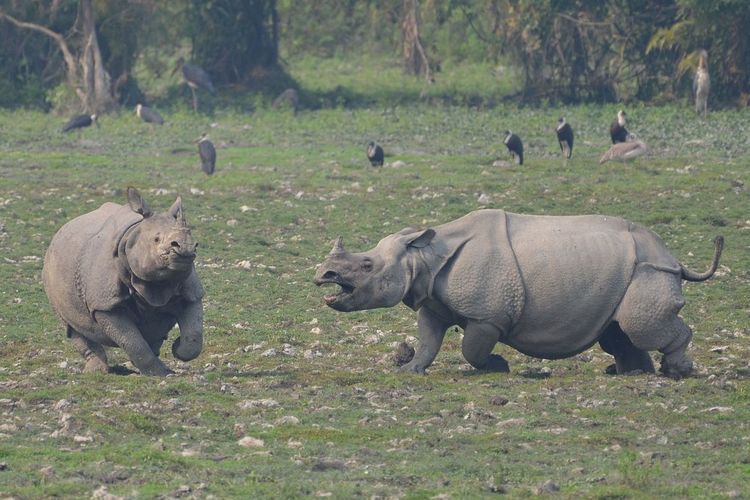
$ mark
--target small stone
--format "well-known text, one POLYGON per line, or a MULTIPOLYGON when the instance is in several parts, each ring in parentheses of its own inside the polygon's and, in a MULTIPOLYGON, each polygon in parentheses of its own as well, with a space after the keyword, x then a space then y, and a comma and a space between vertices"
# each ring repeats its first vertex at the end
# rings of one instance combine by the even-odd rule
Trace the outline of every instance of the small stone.
POLYGON ((390 166, 393 168, 402 168, 406 166, 406 163, 403 161, 399 160, 392 162, 390 166))
POLYGON ((412 360, 415 354, 415 349, 411 346, 405 342, 399 343, 393 356, 394 362, 396 366, 402 366, 406 364, 412 360))
POLYGON ((289 415, 290 416, 284 416, 280 417, 274 421, 275 426, 276 425, 295 425, 299 424, 299 420, 297 417, 289 415))
POLYGON ((330 460, 324 459, 319 461, 312 466, 312 471, 318 471, 337 470, 342 471, 346 469, 346 466, 344 462, 337 460, 330 460))
POLYGON ((560 486, 552 480, 546 480, 539 489, 539 494, 560 492, 560 486))
POLYGON ((264 441, 250 436, 246 436, 237 441, 239 445, 244 447, 253 448, 264 447, 264 441))
POLYGON ((490 400, 491 405, 502 406, 508 404, 509 400, 509 399, 503 396, 493 396, 490 400))

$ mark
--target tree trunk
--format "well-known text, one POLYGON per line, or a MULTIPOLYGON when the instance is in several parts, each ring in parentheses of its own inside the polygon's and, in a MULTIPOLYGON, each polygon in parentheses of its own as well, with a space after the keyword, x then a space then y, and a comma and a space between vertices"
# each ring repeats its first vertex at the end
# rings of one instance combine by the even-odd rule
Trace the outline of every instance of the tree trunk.
POLYGON ((111 89, 111 78, 104 66, 96 32, 95 19, 92 0, 80 0, 79 9, 79 19, 81 19, 83 35, 83 49, 80 62, 82 68, 85 99, 85 106, 87 110, 99 113, 111 109, 115 103, 111 89))
POLYGON ((403 0, 403 7, 401 28, 402 34, 403 60, 405 71, 416 76, 423 76, 430 84, 434 81, 429 59, 422 44, 419 33, 419 5, 418 0, 403 0))
POLYGON ((92 0, 80 0, 78 16, 82 24, 82 50, 78 58, 73 54, 64 36, 42 25, 18 20, 0 10, 0 19, 5 19, 20 28, 33 30, 41 33, 53 39, 62 53, 66 70, 66 77, 68 84, 78 97, 85 112, 99 113, 111 109, 115 103, 111 89, 111 79, 104 66, 96 35, 94 14, 92 0))

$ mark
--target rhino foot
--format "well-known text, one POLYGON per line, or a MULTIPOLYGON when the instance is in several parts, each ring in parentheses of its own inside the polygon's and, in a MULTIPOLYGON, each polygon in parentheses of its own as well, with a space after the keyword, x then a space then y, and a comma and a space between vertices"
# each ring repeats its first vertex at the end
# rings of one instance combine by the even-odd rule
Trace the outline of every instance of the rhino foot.
POLYGON ((666 354, 662 359, 660 368, 660 372, 665 375, 676 380, 689 376, 693 370, 693 362, 689 357, 684 356, 677 361, 669 360, 666 354))
POLYGON ((144 375, 155 376, 166 376, 170 374, 174 374, 174 371, 170 369, 159 359, 155 358, 153 363, 147 367, 139 368, 140 372, 144 375))
POLYGON ((398 371, 404 373, 413 373, 420 374, 424 375, 425 373, 426 367, 418 365, 412 361, 398 368, 398 371))
POLYGON ((91 356, 86 361, 84 369, 84 373, 109 373, 109 368, 106 362, 95 356, 91 356))
POLYGON ((507 373, 510 371, 508 362, 501 356, 495 354, 491 354, 484 365, 476 369, 484 371, 507 373))

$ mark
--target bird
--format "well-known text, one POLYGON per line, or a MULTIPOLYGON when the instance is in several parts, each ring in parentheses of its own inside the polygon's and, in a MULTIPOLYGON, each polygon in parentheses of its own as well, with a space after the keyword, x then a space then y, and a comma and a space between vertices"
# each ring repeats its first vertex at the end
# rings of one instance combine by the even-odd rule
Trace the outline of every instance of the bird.
POLYGON ((383 166, 384 160, 384 152, 381 146, 372 141, 368 144, 367 151, 367 156, 370 162, 371 166, 377 167, 378 166, 383 166))
POLYGON ((272 105, 275 110, 281 107, 287 107, 291 108, 294 114, 296 114, 299 106, 299 95, 296 89, 291 88, 287 88, 274 100, 272 105))
POLYGON ((163 125, 164 121, 161 115, 156 111, 139 103, 136 106, 136 115, 140 118, 145 122, 154 124, 163 125))
POLYGON ((202 169, 207 175, 211 175, 215 172, 216 152, 214 145, 208 138, 207 134, 203 133, 198 141, 199 157, 200 155, 202 169))
POLYGON ((199 66, 185 62, 184 58, 180 57, 177 62, 172 74, 181 68, 185 80, 191 90, 193 99, 193 105, 194 111, 197 111, 198 102, 197 100, 196 89, 200 88, 207 91, 213 95, 216 93, 215 88, 208 73, 199 66))
POLYGON ((564 117, 560 117, 556 128, 556 132, 558 140, 563 156, 569 159, 572 155, 574 140, 574 135, 573 130, 569 123, 567 123, 564 117))
POLYGON ((699 54, 699 63, 693 81, 693 93, 695 100, 695 109, 697 114, 702 114, 705 118, 707 111, 707 103, 710 87, 710 79, 707 64, 707 59, 708 55, 706 50, 701 50, 699 54))
POLYGON ((95 123, 98 128, 99 126, 96 114, 82 114, 74 117, 69 120, 63 127, 62 132, 66 133, 74 130, 83 128, 88 127, 95 123))
POLYGON ((628 132, 625 127, 626 123, 626 114, 623 110, 619 110, 617 114, 617 118, 611 123, 610 129, 610 133, 612 144, 627 142, 628 132))
POLYGON ((615 144, 601 157, 599 163, 602 164, 608 161, 615 161, 626 162, 644 155, 648 150, 647 145, 633 135, 629 135, 628 141, 615 144))
POLYGON ((510 131, 506 129, 505 134, 504 143, 507 147, 511 154, 514 159, 517 155, 519 165, 523 165, 523 145, 522 141, 518 135, 514 134, 510 131))

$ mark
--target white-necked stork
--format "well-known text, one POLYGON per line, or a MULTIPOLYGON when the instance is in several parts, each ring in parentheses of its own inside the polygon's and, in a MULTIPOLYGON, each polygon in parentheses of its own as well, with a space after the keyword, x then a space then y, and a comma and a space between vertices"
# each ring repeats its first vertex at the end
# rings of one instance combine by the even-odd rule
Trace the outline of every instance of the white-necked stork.
POLYGON ((608 161, 612 161, 627 162, 644 155, 648 150, 647 145, 632 135, 630 135, 628 142, 622 142, 612 145, 608 151, 601 157, 599 163, 602 164, 608 161))
POLYGON ((556 131, 557 136, 561 151, 564 157, 568 159, 571 159, 574 141, 574 135, 573 130, 569 123, 566 122, 565 117, 560 117, 557 122, 556 131))
POLYGON ((198 147, 202 170, 208 175, 212 175, 215 171, 216 155, 216 151, 214 145, 208 138, 207 134, 203 133, 198 141, 198 147))
POLYGON ((156 111, 139 103, 136 106, 136 115, 140 118, 145 122, 154 124, 163 125, 164 121, 161 115, 156 111))
POLYGON ((63 127, 62 132, 70 132, 74 130, 83 128, 88 127, 95 123, 98 128, 99 126, 96 114, 82 114, 74 117, 69 120, 63 127))
POLYGON ((613 145, 614 144, 625 142, 627 141, 629 133, 625 127, 626 123, 626 114, 623 110, 619 110, 615 119, 611 124, 610 129, 610 134, 613 145))
POLYGON ((512 158, 518 158, 518 164, 523 165, 524 152, 523 151, 523 145, 522 141, 519 136, 515 134, 508 130, 506 130, 505 133, 504 143, 507 147, 511 154, 512 158))
POLYGON ((216 93, 215 88, 208 73, 199 66, 185 62, 184 58, 180 57, 177 62, 174 72, 181 68, 184 79, 190 88, 192 93, 194 111, 197 111, 198 102, 197 101, 196 89, 200 88, 207 91, 213 95, 216 93))
POLYGON ((707 111, 707 104, 710 88, 710 79, 708 71, 707 60, 708 55, 706 50, 701 50, 699 56, 699 64, 694 77, 693 84, 693 93, 695 101, 695 107, 696 113, 706 115, 707 111))
POLYGON ((382 147, 374 142, 371 141, 368 145, 367 150, 367 157, 370 162, 371 166, 377 167, 378 166, 383 166, 384 160, 384 152, 382 147))

